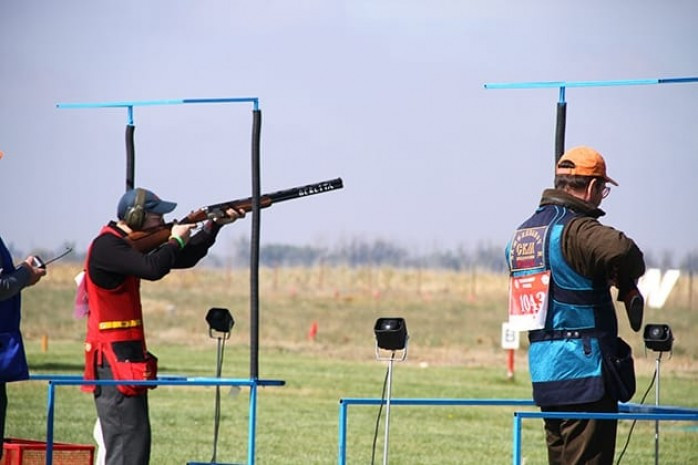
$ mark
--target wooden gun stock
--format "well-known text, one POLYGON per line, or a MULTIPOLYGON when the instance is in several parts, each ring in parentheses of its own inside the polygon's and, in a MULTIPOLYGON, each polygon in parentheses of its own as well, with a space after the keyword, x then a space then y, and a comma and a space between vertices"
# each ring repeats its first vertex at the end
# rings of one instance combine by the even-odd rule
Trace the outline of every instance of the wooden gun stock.
MULTIPOLYGON (((206 220, 224 217, 228 209, 251 211, 253 201, 251 197, 206 206, 192 212, 183 219, 155 228, 132 232, 126 239, 134 248, 145 253, 153 250, 168 241, 172 227, 176 224, 187 224, 198 223, 206 220)), ((259 200, 260 208, 266 208, 277 202, 323 193, 343 188, 343 182, 341 178, 292 188, 261 195, 259 200)))

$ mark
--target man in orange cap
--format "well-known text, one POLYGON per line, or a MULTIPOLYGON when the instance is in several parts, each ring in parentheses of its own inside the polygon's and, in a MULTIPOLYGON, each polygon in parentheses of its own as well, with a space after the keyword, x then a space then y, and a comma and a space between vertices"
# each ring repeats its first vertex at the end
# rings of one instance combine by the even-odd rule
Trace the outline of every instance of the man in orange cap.
MULTIPOLYGON (((509 311, 510 322, 515 321, 519 330, 527 330, 529 337, 529 366, 535 403, 545 412, 618 412, 618 401, 627 402, 635 392, 634 367, 629 345, 617 337, 617 320, 610 290, 611 285, 619 286, 619 298, 629 292, 645 270, 643 255, 635 243, 619 230, 600 224, 598 218, 605 214, 599 207, 610 191, 608 184, 619 185, 607 175, 605 159, 595 150, 584 145, 567 150, 556 164, 555 189, 546 189, 534 214, 518 227, 506 250, 511 279, 509 311)), ((545 419, 549 464, 612 464, 615 449, 617 422, 606 420, 571 420, 545 419)), ((639 321, 635 312, 631 325, 636 330, 640 329, 642 309, 640 300, 639 321)))

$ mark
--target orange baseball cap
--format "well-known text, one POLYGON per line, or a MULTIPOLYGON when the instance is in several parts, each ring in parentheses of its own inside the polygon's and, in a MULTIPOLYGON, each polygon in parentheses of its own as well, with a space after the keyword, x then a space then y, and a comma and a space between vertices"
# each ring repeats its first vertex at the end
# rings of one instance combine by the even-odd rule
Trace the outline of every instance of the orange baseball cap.
POLYGON ((618 183, 606 175, 606 164, 604 159, 601 154, 592 148, 587 146, 579 146, 570 149, 564 153, 557 163, 556 171, 556 175, 571 175, 597 177, 601 177, 607 182, 612 184, 618 186, 618 183))

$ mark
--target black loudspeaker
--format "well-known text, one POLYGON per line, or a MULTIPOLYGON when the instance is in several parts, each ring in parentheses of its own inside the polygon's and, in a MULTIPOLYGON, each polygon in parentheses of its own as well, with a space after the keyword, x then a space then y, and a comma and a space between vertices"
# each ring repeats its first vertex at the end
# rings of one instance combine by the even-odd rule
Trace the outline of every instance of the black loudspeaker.
POLYGON ((145 222, 145 190, 140 188, 136 188, 136 194, 134 204, 128 208, 124 216, 124 220, 129 227, 134 230, 140 230, 143 226, 145 222))
POLYGON ((643 335, 646 348, 659 352, 668 352, 672 350, 673 336, 671 329, 667 324, 646 324, 643 335))
POLYGON ((210 308, 205 318, 208 324, 209 324, 210 332, 214 331, 224 333, 230 333, 234 325, 234 320, 228 309, 224 308, 210 308))
POLYGON ((400 350, 405 349, 408 337, 407 334, 406 321, 402 318, 380 318, 375 322, 374 331, 376 338, 378 347, 385 350, 400 350))

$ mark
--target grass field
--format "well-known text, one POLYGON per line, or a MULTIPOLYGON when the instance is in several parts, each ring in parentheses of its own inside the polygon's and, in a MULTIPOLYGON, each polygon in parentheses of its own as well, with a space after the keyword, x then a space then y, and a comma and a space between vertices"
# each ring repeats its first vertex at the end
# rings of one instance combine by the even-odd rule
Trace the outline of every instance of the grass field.
MULTIPOLYGON (((512 381, 506 378, 506 355, 500 347, 500 326, 506 315, 506 277, 473 272, 461 273, 426 270, 319 268, 311 269, 264 269, 261 274, 260 378, 285 379, 286 386, 260 389, 257 428, 257 464, 329 464, 337 462, 338 400, 344 397, 380 397, 387 365, 376 360, 373 324, 379 316, 405 317, 410 335, 408 360, 394 365, 393 397, 477 398, 530 398, 530 382, 527 375, 525 342, 516 354, 516 375, 512 381), (319 328, 315 340, 308 340, 308 328, 315 322, 319 328)), ((216 341, 209 338, 204 316, 209 307, 228 307, 237 321, 225 353, 223 377, 249 376, 249 284, 246 272, 203 270, 175 272, 159 283, 143 283, 146 328, 150 349, 159 356, 161 374, 215 375, 216 341)), ((473 407, 398 407, 391 410, 390 460, 396 464, 468 464, 511 463, 512 408, 473 407)), ((23 327, 32 373, 80 374, 85 321, 72 319, 75 267, 56 266, 41 284, 24 292, 23 327), (43 337, 48 337, 48 350, 41 346, 43 337)), ((153 432, 152 464, 183 464, 189 461, 209 461, 212 453, 214 388, 161 386, 149 394, 153 432)), ((648 309, 646 322, 669 322, 676 336, 674 356, 662 362, 661 404, 698 407, 698 340, 690 335, 698 320, 686 281, 682 279, 663 310, 648 309)), ((10 383, 7 437, 45 438, 46 384, 39 382, 10 383)), ((248 401, 247 390, 223 388, 221 429, 218 450, 218 463, 242 463, 246 460, 248 401)), ((62 387, 57 390, 55 435, 56 441, 90 443, 95 414, 91 398, 74 387, 62 387)), ((378 408, 353 405, 349 411, 347 457, 350 464, 369 464, 378 408)), ((662 464, 694 464, 698 453, 696 424, 662 423, 660 448, 662 464)), ((642 337, 630 331, 623 312, 618 312, 622 336, 634 347, 639 390, 633 401, 638 403, 650 383, 655 363, 655 353, 645 353, 642 337)), ((654 423, 638 422, 622 463, 654 463, 654 423)), ((524 453, 527 464, 546 463, 541 421, 524 421, 524 453)), ((631 424, 623 421, 619 428, 618 453, 625 442, 631 424)), ((381 463, 383 430, 381 423, 377 442, 376 463, 381 463)), ((645 403, 655 403, 652 389, 645 403)))

